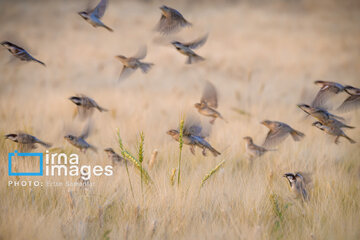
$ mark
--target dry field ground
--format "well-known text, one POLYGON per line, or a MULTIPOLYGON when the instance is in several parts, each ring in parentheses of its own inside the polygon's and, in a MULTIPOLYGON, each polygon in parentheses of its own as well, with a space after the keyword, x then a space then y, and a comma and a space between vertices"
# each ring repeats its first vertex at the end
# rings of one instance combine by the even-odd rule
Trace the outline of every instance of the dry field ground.
MULTIPOLYGON (((159 150, 157 161, 149 173, 154 183, 145 187, 142 194, 138 171, 131 166, 129 170, 134 192, 132 196, 126 171, 123 166, 116 167, 112 177, 92 177, 93 187, 86 191, 70 187, 8 187, 8 180, 77 181, 77 177, 9 177, 7 173, 7 153, 16 150, 16 144, 0 138, 0 239, 269 239, 360 239, 360 118, 359 111, 343 114, 349 124, 357 128, 346 133, 359 143, 350 144, 343 138, 338 146, 333 143, 333 139, 311 125, 312 121, 295 105, 302 102, 309 103, 319 89, 312 81, 322 79, 360 87, 360 4, 356 1, 204 1, 111 1, 103 21, 115 30, 113 34, 103 29, 95 29, 76 14, 87 5, 86 1, 61 1, 9 0, 0 2, 0 40, 15 41, 47 64, 47 68, 35 63, 23 63, 13 59, 4 47, 0 51, 0 135, 21 130, 26 131, 64 151, 78 153, 82 164, 106 165, 110 163, 102 149, 110 146, 119 152, 116 134, 117 127, 126 146, 134 153, 140 130, 145 134, 144 168, 148 169, 148 161, 154 148, 159 150), (194 157, 184 145, 181 169, 181 185, 170 185, 171 172, 178 164, 178 145, 165 131, 177 127, 182 114, 197 114, 193 105, 200 97, 205 80, 209 80, 217 87, 219 95, 219 110, 229 123, 217 119, 208 141, 223 154, 218 157, 203 157, 199 149, 194 157), (194 65, 184 65, 185 57, 176 52, 174 48, 159 40, 153 29, 160 16, 159 7, 163 4, 179 9, 194 26, 179 32, 179 38, 190 41, 209 31, 209 41, 197 52, 207 60, 194 65), (88 151, 85 155, 64 141, 63 136, 69 132, 80 133, 84 124, 72 120, 75 105, 67 99, 78 92, 86 94, 111 111, 104 113, 94 112, 94 131, 87 140, 99 149, 98 154, 88 151), (284 121, 307 135, 302 141, 296 143, 289 138, 274 151, 254 162, 252 168, 247 163, 243 137, 249 135, 259 144, 264 140, 268 129, 259 123, 265 119, 284 121), (122 64, 113 57, 119 54, 132 55, 143 43, 149 47, 146 61, 156 63, 147 75, 137 72, 123 82, 117 82, 122 64), (291 197, 287 180, 282 177, 283 173, 297 171, 311 172, 313 180, 309 202, 305 204, 291 197), (199 189, 202 178, 223 159, 226 163, 199 189), (69 190, 73 196, 73 202, 69 197, 69 190)), ((334 101, 338 104, 347 96, 341 93, 334 101)), ((207 122, 206 118, 199 115, 203 122, 207 122)))

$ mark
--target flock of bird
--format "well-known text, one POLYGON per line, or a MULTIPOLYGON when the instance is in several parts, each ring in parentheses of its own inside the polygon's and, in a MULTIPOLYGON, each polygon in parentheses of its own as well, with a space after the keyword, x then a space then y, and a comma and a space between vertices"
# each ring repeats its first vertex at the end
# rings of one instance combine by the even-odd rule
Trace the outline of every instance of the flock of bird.
MULTIPOLYGON (((340 137, 346 138, 351 144, 356 142, 343 132, 344 127, 350 129, 355 128, 344 123, 344 118, 333 114, 329 112, 328 101, 332 96, 344 92, 350 96, 338 107, 337 112, 351 111, 360 107, 360 89, 348 85, 344 86, 336 82, 322 81, 314 81, 321 87, 311 105, 303 104, 298 105, 304 112, 317 120, 312 125, 330 135, 335 136, 335 144, 339 142, 340 137)), ((269 129, 264 142, 261 146, 255 144, 250 136, 244 137, 247 152, 250 161, 262 156, 267 152, 277 150, 270 148, 277 146, 290 135, 294 141, 299 141, 306 136, 301 132, 282 122, 265 120, 260 123, 269 129)), ((188 118, 185 122, 182 133, 184 144, 189 145, 191 153, 195 155, 195 147, 201 148, 205 157, 208 149, 215 157, 221 154, 205 140, 210 134, 198 122, 188 118)), ((210 118, 210 124, 214 124, 217 118, 227 122, 217 110, 218 104, 217 92, 215 87, 209 80, 205 85, 200 102, 194 105, 199 114, 210 118)), ((165 6, 160 7, 162 14, 159 22, 155 29, 162 34, 171 34, 178 31, 182 28, 192 26, 178 10, 165 6)), ((120 80, 127 78, 134 71, 139 68, 145 73, 149 71, 153 64, 140 61, 146 57, 146 47, 141 47, 138 53, 132 57, 126 57, 122 55, 115 56, 124 64, 120 76, 120 80)), ((68 98, 77 106, 77 112, 80 119, 89 119, 96 108, 100 112, 108 111, 91 98, 82 94, 68 98)), ((182 43, 176 40, 170 43, 181 53, 187 56, 187 65, 206 59, 196 54, 193 50, 203 45, 207 40, 207 35, 188 43, 182 43)), ((104 24, 101 20, 108 4, 108 0, 103 0, 92 10, 79 12, 79 15, 94 27, 102 27, 113 33, 113 29, 104 24)), ((36 143, 48 148, 52 145, 26 133, 19 132, 5 135, 5 138, 13 141, 19 144, 20 150, 27 151, 36 148, 36 143)), ((305 200, 309 198, 305 188, 310 179, 303 173, 287 173, 283 176, 288 179, 291 189, 305 200)), ((90 144, 86 140, 90 132, 91 126, 90 121, 80 136, 69 135, 63 136, 68 142, 83 152, 89 149, 96 151, 96 147, 90 144)), ((1 43, 11 54, 22 61, 34 61, 46 66, 43 62, 33 57, 24 49, 8 41, 1 43)), ((125 160, 111 148, 105 148, 105 152, 114 163, 125 160)), ((174 140, 179 141, 180 135, 180 128, 166 131, 174 140)))

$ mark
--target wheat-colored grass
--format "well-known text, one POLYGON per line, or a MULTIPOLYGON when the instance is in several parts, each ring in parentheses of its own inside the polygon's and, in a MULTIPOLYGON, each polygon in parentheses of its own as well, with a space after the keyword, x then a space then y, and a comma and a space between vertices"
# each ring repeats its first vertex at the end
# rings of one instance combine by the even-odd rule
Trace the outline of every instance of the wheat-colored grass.
MULTIPOLYGON (((352 145, 343 139, 339 145, 319 130, 311 126, 311 121, 295 105, 303 102, 309 103, 318 89, 312 82, 318 79, 335 81, 360 87, 360 7, 358 1, 200 1, 195 4, 190 1, 165 3, 180 10, 194 26, 183 31, 178 35, 185 40, 192 40, 209 31, 209 41, 196 52, 207 60, 193 66, 184 65, 185 58, 172 47, 160 43, 152 30, 160 16, 160 1, 111 1, 103 21, 114 29, 114 33, 92 27, 76 14, 87 6, 86 1, 24 1, 0 1, 0 38, 23 45, 36 57, 47 64, 46 69, 38 64, 12 61, 8 52, 0 47, 0 135, 19 130, 24 130, 68 153, 75 152, 79 154, 81 164, 98 165, 112 164, 101 149, 111 147, 120 154, 116 128, 119 128, 123 142, 129 153, 137 153, 138 132, 145 134, 143 169, 149 169, 148 160, 153 149, 158 149, 157 159, 149 174, 153 182, 144 186, 143 197, 141 191, 141 176, 136 166, 129 166, 129 175, 134 193, 132 197, 125 166, 116 166, 112 177, 91 177, 92 186, 85 191, 75 187, 7 187, 8 180, 34 180, 38 177, 7 177, 7 153, 15 150, 17 145, 0 137, 0 239, 263 239, 360 239, 360 155, 359 142, 360 116, 358 111, 342 115, 356 128, 345 132, 359 143, 352 145), (174 171, 178 165, 179 145, 165 132, 179 125, 181 114, 196 113, 193 104, 198 102, 206 79, 210 81, 219 89, 219 111, 230 122, 216 121, 208 141, 223 154, 219 158, 203 157, 199 148, 195 157, 185 144, 182 151, 181 168, 181 185, 175 186, 174 171), (77 93, 88 94, 110 112, 93 114, 94 130, 87 140, 99 149, 98 153, 81 153, 62 139, 67 132, 80 133, 83 125, 72 119, 74 105, 67 98, 77 93), (255 161, 252 167, 247 165, 243 136, 253 136, 255 143, 261 143, 268 130, 258 122, 265 119, 284 121, 307 135, 301 142, 295 143, 289 137, 278 149, 255 161), (125 81, 117 83, 122 65, 113 57, 118 54, 133 55, 142 44, 148 45, 148 55, 145 60, 156 64, 147 75, 137 72, 125 81), (309 191, 311 201, 305 204, 291 198, 287 181, 282 176, 285 172, 310 171, 313 175, 313 187, 309 191), (199 189, 203 177, 224 158, 226 164, 199 189)), ((71 177, 41 177, 42 181, 77 181, 71 177)), ((347 95, 341 94, 334 101, 339 104, 347 95)), ((209 119, 199 116, 205 124, 209 119)))

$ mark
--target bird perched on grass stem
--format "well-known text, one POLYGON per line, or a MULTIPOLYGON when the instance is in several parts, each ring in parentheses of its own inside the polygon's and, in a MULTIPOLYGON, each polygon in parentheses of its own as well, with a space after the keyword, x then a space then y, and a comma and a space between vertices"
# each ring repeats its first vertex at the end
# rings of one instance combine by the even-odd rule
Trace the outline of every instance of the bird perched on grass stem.
POLYGON ((105 11, 108 4, 108 0, 101 0, 97 6, 92 10, 84 11, 78 13, 79 15, 94 27, 102 27, 106 29, 111 32, 113 32, 113 30, 109 27, 104 24, 100 19, 104 16, 105 11))
POLYGON ((349 142, 353 144, 356 143, 354 140, 347 136, 341 128, 333 123, 327 122, 329 123, 324 124, 318 121, 316 123, 315 121, 312 125, 327 133, 328 134, 336 137, 335 139, 335 143, 338 144, 339 142, 339 138, 342 137, 343 137, 349 140, 349 142))
POLYGON ((122 55, 119 55, 115 57, 122 62, 123 66, 123 68, 120 75, 119 80, 120 81, 127 78, 129 76, 137 69, 139 68, 141 69, 143 73, 147 73, 154 64, 152 63, 141 62, 140 60, 145 58, 147 53, 147 48, 144 46, 139 49, 138 53, 134 56, 129 58, 122 55))
POLYGON ((157 31, 163 34, 168 34, 173 33, 179 31, 181 28, 193 25, 187 21, 180 12, 172 8, 171 8, 164 5, 160 7, 162 14, 158 24, 155 29, 157 31))
POLYGON ((5 47, 11 54, 22 61, 32 61, 37 62, 44 66, 47 66, 43 62, 38 60, 30 55, 26 50, 10 42, 6 41, 2 42, 1 41, 1 45, 5 47))
POLYGON ((344 91, 350 95, 349 97, 345 99, 343 103, 339 106, 337 110, 343 112, 349 111, 360 108, 360 89, 350 86, 345 86, 344 91))
POLYGON ((97 149, 93 146, 88 143, 85 139, 89 136, 91 130, 91 126, 90 121, 85 128, 83 132, 80 136, 75 136, 70 134, 65 136, 64 139, 84 153, 85 153, 87 149, 90 149, 94 151, 95 152, 97 152, 97 149))
POLYGON ((200 103, 196 103, 194 106, 197 108, 199 113, 205 116, 210 117, 212 118, 210 122, 212 125, 215 121, 217 117, 226 121, 219 112, 215 110, 218 106, 218 102, 217 93, 215 86, 211 83, 207 81, 201 98, 200 103))
POLYGON ((182 43, 178 41, 174 41, 170 43, 182 54, 188 57, 187 61, 186 62, 187 64, 191 64, 197 62, 206 60, 204 58, 196 54, 192 49, 195 49, 200 47, 205 44, 206 40, 207 40, 208 34, 206 34, 206 35, 202 37, 191 42, 186 43, 182 43))
POLYGON ((31 151, 31 150, 36 148, 36 144, 39 144, 45 147, 46 148, 50 148, 51 146, 51 144, 47 143, 44 142, 34 136, 24 133, 20 132, 18 133, 13 133, 5 135, 5 139, 8 139, 13 141, 19 144, 19 150, 22 151, 31 151))
POLYGON ((266 120, 261 122, 261 124, 262 124, 269 128, 270 130, 268 133, 263 145, 265 147, 273 146, 277 145, 286 139, 288 135, 291 135, 294 141, 299 141, 306 135, 292 128, 287 124, 282 122, 266 120))
POLYGON ((97 109, 101 112, 103 112, 108 111, 108 110, 98 105, 95 100, 83 94, 78 94, 75 96, 73 96, 69 98, 73 103, 77 105, 77 113, 78 113, 80 118, 83 119, 84 119, 91 116, 93 114, 93 110, 96 109, 97 109))
POLYGON ((287 173, 282 176, 285 177, 286 177, 290 185, 290 188, 291 190, 294 194, 296 198, 302 197, 301 198, 305 201, 309 201, 309 196, 307 190, 308 185, 311 183, 311 178, 310 180, 309 174, 306 174, 298 172, 294 174, 292 173, 287 173))
MULTIPOLYGON (((183 133, 183 143, 190 146, 190 149, 191 153, 195 155, 195 147, 199 147, 199 148, 203 149, 202 153, 205 157, 206 155, 206 150, 209 150, 215 157, 221 154, 220 153, 210 145, 205 139, 205 137, 209 136, 209 133, 204 131, 200 124, 189 120, 185 122, 183 133)), ((180 134, 179 130, 172 129, 166 132, 171 136, 171 137, 177 141, 179 141, 180 134)))

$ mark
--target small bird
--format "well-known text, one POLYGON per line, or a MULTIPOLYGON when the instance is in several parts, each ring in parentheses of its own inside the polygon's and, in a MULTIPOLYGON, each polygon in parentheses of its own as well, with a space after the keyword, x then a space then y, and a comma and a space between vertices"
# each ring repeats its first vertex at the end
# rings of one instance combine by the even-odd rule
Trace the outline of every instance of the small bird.
POLYGON ((162 14, 158 24, 155 29, 157 31, 163 34, 168 34, 176 32, 180 30, 180 28, 185 27, 192 26, 192 24, 187 21, 183 16, 181 13, 174 9, 164 5, 160 7, 162 14))
POLYGON ((91 126, 90 121, 85 128, 83 132, 80 136, 68 135, 64 136, 64 139, 84 153, 85 153, 87 149, 90 149, 94 151, 95 152, 97 152, 97 149, 93 146, 91 145, 87 142, 85 140, 89 135, 90 134, 91 126))
POLYGON ((272 149, 267 149, 263 147, 257 145, 253 143, 253 139, 251 137, 247 136, 243 138, 246 142, 246 150, 249 155, 249 160, 253 160, 258 157, 260 157, 266 153, 266 152, 271 151, 277 151, 272 149))
POLYGON ((139 68, 141 69, 143 73, 147 73, 151 68, 154 64, 152 63, 141 62, 140 60, 145 58, 147 53, 147 48, 145 47, 141 47, 136 55, 128 58, 122 55, 119 55, 115 57, 120 60, 123 64, 123 68, 120 75, 119 80, 120 81, 127 78, 129 76, 137 69, 139 68))
MULTIPOLYGON (((203 149, 202 153, 205 157, 206 155, 206 150, 208 150, 212 152, 212 153, 215 157, 221 154, 220 152, 219 152, 210 145, 205 139, 208 135, 209 134, 204 132, 201 126, 195 123, 189 123, 190 121, 189 122, 185 124, 183 132, 183 143, 190 146, 190 149, 191 153, 195 155, 195 148, 196 146, 202 149, 203 149)), ((180 134, 179 130, 172 129, 168 131, 167 130, 167 134, 177 141, 179 141, 180 134)))
POLYGON ((322 123, 326 125, 327 123, 332 124, 340 128, 354 128, 354 127, 347 125, 340 121, 345 119, 343 118, 330 113, 324 109, 311 107, 309 105, 303 104, 299 104, 298 107, 308 114, 315 118, 322 123))
POLYGON ((119 155, 111 148, 108 148, 104 149, 104 150, 108 156, 109 160, 111 160, 114 167, 115 164, 120 164, 124 163, 125 159, 119 155))
POLYGON ((83 94, 78 94, 75 96, 73 96, 69 98, 73 103, 77 105, 77 113, 78 113, 80 118, 83 119, 84 119, 91 116, 93 114, 93 110, 96 108, 97 109, 101 112, 105 112, 109 110, 99 106, 93 99, 83 94))
POLYGON ((306 189, 311 182, 311 180, 309 176, 309 174, 306 174, 298 172, 294 174, 292 173, 287 173, 282 176, 285 177, 286 177, 289 182, 291 191, 293 192, 296 198, 302 197, 301 198, 305 201, 309 201, 309 196, 306 189))
POLYGON ((337 110, 343 112, 349 111, 360 108, 360 89, 350 86, 345 86, 344 91, 350 95, 347 99, 345 99, 343 103, 339 106, 337 110))
POLYGON ((21 132, 17 133, 13 133, 5 135, 5 139, 8 139, 18 143, 21 151, 31 151, 31 150, 36 148, 37 147, 36 144, 39 144, 45 147, 46 148, 50 148, 51 146, 51 144, 47 143, 44 142, 34 136, 24 133, 21 132))
POLYGON ((261 124, 262 124, 269 128, 270 130, 268 133, 263 145, 264 147, 268 147, 277 145, 286 139, 289 134, 291 135, 294 141, 299 141, 306 135, 292 128, 287 124, 282 122, 266 120, 261 122, 261 124))
POLYGON ((326 125, 318 121, 316 123, 315 121, 312 125, 316 127, 330 135, 335 136, 336 136, 335 141, 336 144, 340 143, 339 142, 339 138, 342 137, 343 137, 349 140, 349 142, 353 144, 356 143, 354 140, 347 136, 341 128, 334 124, 328 123, 326 125))
POLYGON ((10 42, 6 41, 2 42, 1 41, 1 45, 8 49, 9 52, 14 56, 22 61, 34 61, 39 63, 43 65, 43 66, 47 66, 43 62, 38 60, 33 57, 24 49, 10 42))
POLYGON ((105 11, 108 4, 108 0, 101 0, 97 6, 92 10, 88 11, 84 11, 78 12, 79 15, 94 27, 103 27, 111 32, 114 30, 104 24, 100 19, 104 16, 105 11))
POLYGON ((201 98, 200 103, 196 103, 194 106, 197 108, 199 113, 205 116, 211 117, 210 123, 213 124, 217 118, 223 119, 226 123, 226 121, 219 112, 215 110, 218 106, 218 102, 217 93, 215 86, 211 83, 207 81, 201 98))
POLYGON ((329 99, 330 98, 337 94, 345 90, 344 86, 338 83, 334 82, 318 80, 314 82, 316 85, 320 85, 321 87, 315 98, 312 103, 311 106, 317 108, 326 108, 326 104, 329 99))
POLYGON ((206 35, 202 37, 191 42, 186 43, 182 43, 178 41, 174 41, 170 43, 182 54, 188 57, 187 61, 186 62, 187 64, 191 64, 197 62, 206 60, 204 58, 196 54, 192 49, 195 49, 200 47, 205 44, 206 40, 207 42, 208 34, 206 34, 206 35))

